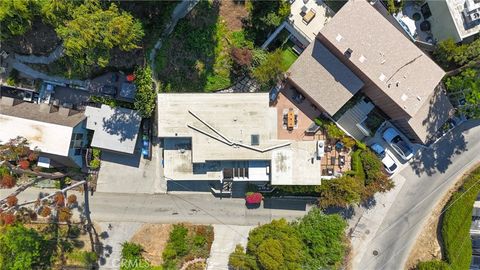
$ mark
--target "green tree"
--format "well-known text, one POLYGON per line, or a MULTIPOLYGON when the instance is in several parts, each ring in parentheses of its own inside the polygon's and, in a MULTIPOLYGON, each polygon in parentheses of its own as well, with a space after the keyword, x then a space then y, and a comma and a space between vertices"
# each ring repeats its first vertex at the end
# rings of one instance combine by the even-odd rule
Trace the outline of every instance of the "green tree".
POLYGON ((296 226, 302 240, 306 246, 308 251, 308 257, 305 269, 335 269, 339 268, 343 260, 347 248, 345 240, 346 239, 345 230, 347 225, 345 221, 341 216, 336 214, 332 215, 326 215, 318 208, 312 208, 306 216, 299 220, 296 226))
POLYGON ((450 77, 445 80, 445 84, 447 88, 448 92, 452 93, 459 92, 464 92, 466 104, 458 109, 464 114, 472 118, 480 118, 480 83, 479 72, 474 69, 467 69, 458 75, 450 77))
POLYGON ((247 247, 247 254, 255 256, 259 266, 263 269, 279 269, 279 265, 284 269, 301 269, 306 256, 306 251, 298 233, 293 226, 291 226, 284 218, 279 220, 275 220, 268 224, 263 225, 252 230, 249 235, 249 239, 247 247))
POLYGON ((48 269, 51 263, 50 259, 51 257, 51 250, 47 245, 47 241, 37 232, 35 230, 26 228, 22 225, 16 225, 14 226, 8 226, 0 231, 0 269, 10 270, 14 269, 18 270, 43 269, 48 269))
POLYGON ((267 88, 275 84, 281 77, 283 73, 282 60, 282 54, 281 50, 277 50, 268 54, 266 57, 258 66, 253 69, 252 74, 255 79, 261 84, 263 88, 267 88))
POLYGON ((290 5, 288 1, 284 0, 276 0, 272 1, 250 1, 249 16, 245 23, 247 34, 254 40, 257 45, 260 45, 266 40, 268 33, 273 31, 290 13, 290 5))
POLYGON ((71 16, 75 8, 84 1, 66 0, 38 0, 37 2, 39 6, 40 12, 42 16, 43 21, 48 23, 56 27, 60 25, 65 21, 71 19, 71 16))
POLYGON ((63 41, 65 50, 65 54, 74 60, 75 64, 79 67, 83 65, 96 65, 104 67, 109 63, 110 58, 109 53, 112 48, 117 47, 124 51, 128 51, 137 48, 144 34, 141 23, 133 18, 129 13, 119 10, 116 5, 112 3, 108 9, 104 10, 97 1, 88 1, 75 9, 72 15, 72 19, 67 21, 56 29, 57 34, 63 41))
POLYGON ((454 40, 450 38, 442 41, 438 43, 435 50, 433 54, 435 58, 439 63, 442 67, 447 68, 453 64, 454 62, 454 58, 457 53, 457 45, 456 45, 454 40))
POLYGON ((11 36, 20 35, 24 34, 28 30, 30 29, 34 15, 35 6, 35 2, 31 0, 2 0, 0 3, 0 40, 3 40, 11 36))
POLYGON ((149 66, 143 68, 138 67, 135 71, 135 83, 137 90, 135 98, 134 105, 135 109, 138 110, 139 114, 143 117, 150 117, 155 107, 156 96, 157 96, 153 86, 152 72, 149 66))
POLYGON ((241 245, 237 245, 234 252, 230 254, 229 259, 229 266, 235 270, 259 270, 258 266, 256 262, 256 258, 253 256, 245 253, 244 249, 241 245))
POLYGON ((347 207, 352 204, 359 203, 361 199, 361 195, 363 191, 363 182, 357 179, 357 178, 347 175, 329 180, 323 181, 321 185, 317 186, 317 190, 320 194, 319 199, 319 205, 321 208, 336 207, 347 207))

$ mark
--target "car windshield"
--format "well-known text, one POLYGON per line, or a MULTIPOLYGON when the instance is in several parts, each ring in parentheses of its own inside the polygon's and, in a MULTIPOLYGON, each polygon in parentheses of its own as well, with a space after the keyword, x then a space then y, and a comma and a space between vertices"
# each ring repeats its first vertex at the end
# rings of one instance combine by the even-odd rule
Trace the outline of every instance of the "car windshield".
POLYGON ((393 163, 388 169, 393 172, 397 167, 397 164, 395 163, 393 163))
POLYGON ((392 139, 393 146, 402 153, 406 156, 410 155, 412 152, 410 148, 401 137, 397 135, 397 136, 392 139))

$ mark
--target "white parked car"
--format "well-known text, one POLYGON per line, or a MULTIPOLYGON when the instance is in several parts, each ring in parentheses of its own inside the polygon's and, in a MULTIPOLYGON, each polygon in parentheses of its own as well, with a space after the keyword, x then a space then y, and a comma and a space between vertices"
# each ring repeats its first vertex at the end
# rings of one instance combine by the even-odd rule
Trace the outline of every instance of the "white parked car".
POLYGON ((387 173, 392 174, 398 169, 398 165, 396 163, 388 150, 383 148, 382 146, 376 143, 375 143, 369 147, 380 157, 385 169, 387 173))
POLYGON ((400 155, 403 159, 407 161, 413 157, 413 150, 409 143, 406 142, 394 128, 390 127, 391 128, 386 129, 383 134, 383 139, 400 155))

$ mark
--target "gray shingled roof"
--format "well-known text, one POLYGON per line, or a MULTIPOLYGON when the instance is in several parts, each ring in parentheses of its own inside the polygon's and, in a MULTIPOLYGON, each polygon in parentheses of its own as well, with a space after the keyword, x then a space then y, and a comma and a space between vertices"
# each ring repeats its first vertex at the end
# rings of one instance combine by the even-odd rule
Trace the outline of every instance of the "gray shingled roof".
POLYGON ((347 67, 342 63, 325 47, 317 39, 311 43, 294 63, 288 71, 290 80, 314 100, 327 112, 331 115, 335 114, 349 99, 363 87, 363 82, 347 67))
POLYGON ((331 44, 343 54, 348 48, 352 51, 349 60, 355 65, 407 113, 413 117, 429 99, 435 88, 444 76, 445 72, 388 21, 365 0, 350 0, 319 33, 332 43, 331 44))

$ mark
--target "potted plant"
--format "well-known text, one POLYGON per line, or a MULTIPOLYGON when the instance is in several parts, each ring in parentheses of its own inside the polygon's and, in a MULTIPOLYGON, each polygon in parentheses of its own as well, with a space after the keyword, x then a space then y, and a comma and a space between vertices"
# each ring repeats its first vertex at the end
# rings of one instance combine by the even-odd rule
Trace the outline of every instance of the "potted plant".
POLYGON ((261 193, 257 192, 247 192, 245 196, 245 197, 247 208, 256 208, 260 207, 260 205, 263 199, 263 195, 261 193))

